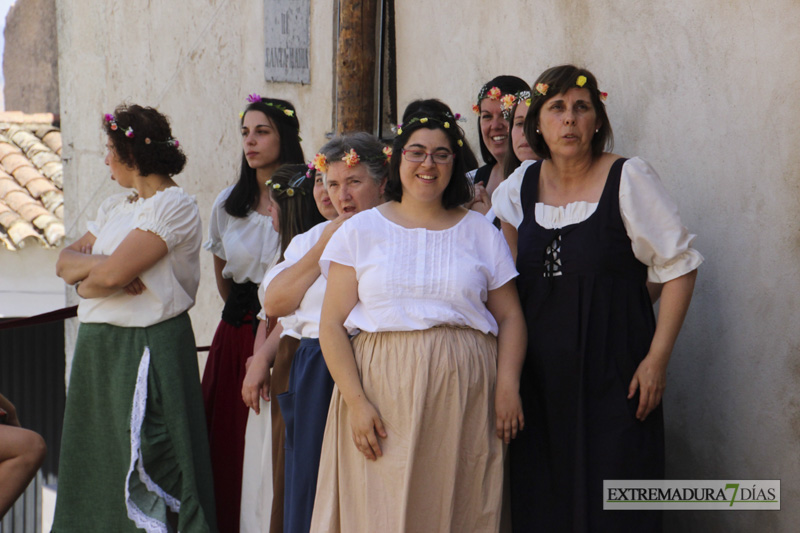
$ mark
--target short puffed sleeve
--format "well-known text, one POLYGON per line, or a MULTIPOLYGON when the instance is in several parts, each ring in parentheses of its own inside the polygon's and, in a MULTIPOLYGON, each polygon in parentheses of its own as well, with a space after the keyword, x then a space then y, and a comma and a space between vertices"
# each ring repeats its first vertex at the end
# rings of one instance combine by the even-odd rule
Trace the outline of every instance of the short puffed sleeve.
POLYGON ((356 216, 345 221, 339 229, 332 235, 321 256, 319 262, 322 275, 327 279, 330 263, 333 262, 352 267, 356 266, 355 250, 358 244, 354 242, 359 236, 357 225, 358 216, 356 216))
POLYGON ((493 257, 493 270, 490 274, 488 288, 490 291, 501 287, 518 275, 511 252, 507 243, 501 232, 497 231, 493 225, 489 233, 491 240, 491 246, 493 257))
POLYGON ((619 200, 621 216, 632 245, 633 252, 637 259, 648 266, 648 280, 657 283, 664 283, 695 270, 704 260, 703 256, 691 246, 696 236, 690 233, 683 225, 680 218, 677 205, 669 195, 656 173, 649 164, 639 157, 629 159, 623 166, 620 183, 619 200))
POLYGON ((127 201, 128 194, 123 193, 113 195, 104 200, 98 209, 95 220, 87 222, 87 231, 97 237, 101 230, 108 220, 110 213, 120 205, 127 201))
POLYGON ((203 244, 203 248, 209 251, 221 259, 227 260, 222 240, 222 236, 225 232, 230 216, 225 210, 225 202, 230 194, 232 187, 228 187, 219 194, 212 207, 210 216, 208 237, 207 241, 203 244))
POLYGON ((522 183, 526 170, 538 161, 532 160, 522 161, 520 166, 505 180, 497 187, 492 196, 492 207, 496 216, 502 221, 512 225, 516 228, 520 225, 523 219, 523 211, 520 193, 522 183))
POLYGON ((138 200, 143 203, 138 208, 136 219, 136 228, 154 233, 160 236, 166 243, 169 251, 173 250, 176 246, 193 235, 198 226, 199 212, 195 199, 177 187, 171 187, 146 200, 138 200))

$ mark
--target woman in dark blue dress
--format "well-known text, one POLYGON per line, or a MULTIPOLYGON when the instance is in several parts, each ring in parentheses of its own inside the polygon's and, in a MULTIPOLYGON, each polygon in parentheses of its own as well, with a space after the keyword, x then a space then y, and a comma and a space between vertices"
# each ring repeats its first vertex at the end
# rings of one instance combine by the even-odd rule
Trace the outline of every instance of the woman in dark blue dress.
POLYGON ((639 158, 625 159, 603 150, 612 145, 612 130, 593 74, 570 65, 547 69, 535 83, 524 131, 532 149, 544 158, 542 162, 526 162, 499 187, 492 200, 512 249, 517 250, 518 286, 528 327, 529 344, 520 387, 527 427, 511 445, 512 522, 515 531, 661 531, 661 514, 653 511, 602 511, 602 485, 604 479, 656 479, 664 477, 664 435, 661 403, 668 361, 691 298, 697 268, 704 258, 690 246, 694 237, 682 226, 676 208, 650 166, 639 158), (647 282, 662 287, 659 317, 654 316, 647 282))

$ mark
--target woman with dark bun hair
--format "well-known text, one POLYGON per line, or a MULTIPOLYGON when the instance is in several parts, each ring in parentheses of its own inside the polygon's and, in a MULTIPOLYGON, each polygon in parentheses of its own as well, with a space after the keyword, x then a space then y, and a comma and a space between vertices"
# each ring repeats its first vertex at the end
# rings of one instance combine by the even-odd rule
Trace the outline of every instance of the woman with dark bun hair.
POLYGON ((209 238, 203 247, 212 252, 218 292, 225 302, 221 320, 213 339, 202 382, 211 451, 218 520, 222 531, 239 531, 244 441, 248 411, 241 397, 242 384, 246 373, 246 360, 253 354, 255 329, 260 326, 259 338, 265 338, 266 326, 255 318, 261 308, 257 294, 258 288, 269 266, 273 265, 280 254, 278 234, 273 228, 269 213, 272 203, 267 182, 283 163, 304 163, 299 134, 299 120, 291 102, 250 94, 248 104, 241 114, 242 160, 238 182, 220 192, 213 206, 209 226, 209 238))
POLYGON ((64 418, 59 475, 59 489, 53 532, 172 530, 206 532, 216 531, 211 471, 193 331, 187 311, 194 304, 200 273, 198 257, 202 239, 201 222, 195 199, 180 188, 172 178, 183 169, 186 159, 172 133, 167 118, 154 109, 124 104, 105 117, 103 126, 108 137, 106 161, 113 179, 134 194, 115 194, 100 205, 96 219, 88 224, 88 232, 60 253, 56 273, 70 284, 74 284, 81 299, 78 309, 79 327, 64 418))

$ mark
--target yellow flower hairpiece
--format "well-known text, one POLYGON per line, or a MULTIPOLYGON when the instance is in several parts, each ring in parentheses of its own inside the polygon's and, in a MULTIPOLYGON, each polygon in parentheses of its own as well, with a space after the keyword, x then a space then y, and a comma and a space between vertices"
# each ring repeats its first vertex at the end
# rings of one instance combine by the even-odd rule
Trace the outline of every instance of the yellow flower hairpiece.
POLYGON ((320 153, 317 153, 314 158, 312 163, 315 169, 320 172, 326 173, 328 169, 328 163, 327 159, 325 155, 320 153))
POLYGON ((549 88, 549 85, 544 83, 537 83, 535 87, 535 90, 538 95, 544 96, 546 95, 549 88))
POLYGON ((386 161, 390 160, 393 152, 392 147, 388 146, 384 146, 386 147, 383 147, 382 151, 386 157, 386 161))
POLYGON ((355 166, 359 163, 360 159, 358 155, 352 147, 351 150, 347 153, 345 155, 342 159, 346 164, 349 169, 355 166))
POLYGON ((420 123, 427 123, 428 119, 427 117, 424 117, 420 119, 420 123))
POLYGON ((585 76, 581 75, 577 78, 576 83, 576 85, 579 87, 583 87, 587 81, 587 79, 585 76))
POLYGON ((527 98, 526 100, 525 98, 525 105, 528 107, 532 106, 531 105, 531 98, 527 98))
POLYGON ((463 147, 464 144, 462 140, 458 138, 457 143, 459 147, 463 147))

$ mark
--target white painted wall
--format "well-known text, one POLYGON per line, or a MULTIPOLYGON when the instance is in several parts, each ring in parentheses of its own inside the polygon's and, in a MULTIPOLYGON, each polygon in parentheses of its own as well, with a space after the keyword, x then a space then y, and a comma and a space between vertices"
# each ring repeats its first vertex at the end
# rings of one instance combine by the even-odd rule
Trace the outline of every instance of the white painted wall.
MULTIPOLYGON (((672 512, 667 515, 668 531, 793 531, 800 520, 800 330, 797 319, 800 294, 799 176, 800 108, 796 98, 800 84, 796 50, 800 49, 800 4, 792 0, 775 0, 769 3, 611 0, 507 0, 502 2, 405 0, 397 3, 398 92, 401 106, 417 97, 440 97, 470 119, 465 127, 475 148, 478 136, 470 109, 480 84, 498 74, 516 74, 531 82, 546 67, 572 61, 592 70, 609 96, 608 105, 619 155, 644 157, 652 163, 679 204, 685 224, 699 235, 696 245, 708 260, 701 268, 694 300, 673 356, 666 398, 668 473, 671 478, 740 479, 782 479, 782 512, 672 512)), ((102 165, 101 114, 123 99, 156 105, 170 116, 190 162, 180 184, 196 193, 205 214, 217 192, 234 179, 239 158, 237 115, 249 91, 289 98, 298 106, 307 157, 313 155, 331 128, 333 14, 330 1, 312 1, 312 80, 309 86, 262 82, 262 1, 193 0, 177 3, 110 0, 58 1, 59 57, 69 239, 79 236, 101 200, 116 189, 102 165)), ((213 283, 210 256, 204 252, 200 297, 192 313, 199 344, 209 343, 221 308, 213 283)))
POLYGON ((55 275, 55 265, 59 250, 42 248, 36 245, 31 245, 17 251, 0 249, 0 318, 19 317, 27 317, 59 309, 65 305, 64 282, 55 275))

